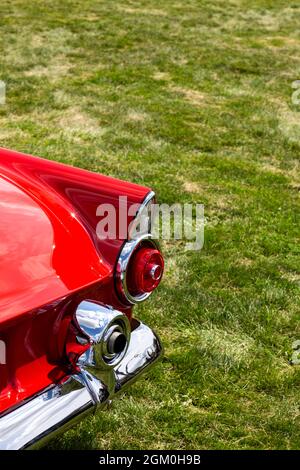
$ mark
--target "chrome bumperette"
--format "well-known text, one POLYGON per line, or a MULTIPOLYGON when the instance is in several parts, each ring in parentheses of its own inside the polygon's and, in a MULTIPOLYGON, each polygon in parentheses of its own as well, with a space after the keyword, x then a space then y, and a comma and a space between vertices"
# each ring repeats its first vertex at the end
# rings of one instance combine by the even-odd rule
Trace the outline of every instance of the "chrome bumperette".
POLYGON ((132 334, 132 339, 130 343, 125 357, 115 369, 116 383, 116 392, 123 389, 122 388, 132 382, 146 369, 152 364, 158 360, 162 353, 163 349, 159 337, 146 325, 135 320, 135 328, 132 334))
POLYGON ((118 364, 110 369, 105 368, 101 371, 94 362, 90 362, 87 356, 80 362, 80 372, 70 377, 61 384, 52 387, 0 418, 0 449, 17 449, 39 447, 48 439, 52 437, 57 433, 65 430, 89 413, 98 408, 102 408, 106 403, 118 393, 123 391, 125 387, 135 380, 146 370, 160 358, 162 351, 162 346, 160 340, 150 328, 137 320, 133 320, 130 340, 126 352, 118 364))

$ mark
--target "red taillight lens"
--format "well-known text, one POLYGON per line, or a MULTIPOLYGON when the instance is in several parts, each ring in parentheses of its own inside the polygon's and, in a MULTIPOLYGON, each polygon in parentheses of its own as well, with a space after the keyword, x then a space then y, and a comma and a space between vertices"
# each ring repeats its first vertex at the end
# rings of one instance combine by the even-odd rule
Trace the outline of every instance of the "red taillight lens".
POLYGON ((157 287, 161 280, 164 267, 164 262, 161 253, 156 249, 149 247, 142 247, 137 249, 135 253, 133 253, 128 266, 127 275, 127 289, 132 296, 136 296, 152 292, 157 287))

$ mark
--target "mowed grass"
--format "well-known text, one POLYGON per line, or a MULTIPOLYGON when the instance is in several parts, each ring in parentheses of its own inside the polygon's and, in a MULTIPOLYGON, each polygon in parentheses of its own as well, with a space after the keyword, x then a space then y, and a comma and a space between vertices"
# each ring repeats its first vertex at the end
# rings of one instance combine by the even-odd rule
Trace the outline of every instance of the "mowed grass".
POLYGON ((292 104, 292 82, 300 78, 300 4, 295 1, 192 0, 72 1, 3 0, 0 5, 1 44, 0 79, 7 83, 7 104, 0 107, 0 145, 150 186, 155 190, 161 203, 205 203, 205 246, 201 252, 185 252, 183 241, 164 244, 166 271, 162 285, 149 301, 135 309, 135 314, 158 330, 165 345, 165 358, 149 375, 138 382, 106 411, 87 419, 51 444, 48 448, 79 449, 295 449, 300 447, 299 396, 300 366, 290 364, 293 341, 299 340, 300 274, 299 265, 300 105, 292 104))

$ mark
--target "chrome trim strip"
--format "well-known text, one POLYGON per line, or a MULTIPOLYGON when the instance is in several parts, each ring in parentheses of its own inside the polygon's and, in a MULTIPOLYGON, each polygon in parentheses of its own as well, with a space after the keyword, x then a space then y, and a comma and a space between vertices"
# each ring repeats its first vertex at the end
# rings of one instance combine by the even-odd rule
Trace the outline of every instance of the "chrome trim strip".
MULTIPOLYGON (((155 197, 155 192, 151 190, 146 196, 142 203, 141 204, 134 218, 136 221, 141 216, 145 208, 155 197)), ((129 239, 131 239, 130 237, 129 235, 129 239)))
POLYGON ((120 392, 147 370, 158 360, 162 353, 162 346, 160 340, 150 328, 134 319, 132 325, 131 339, 126 353, 120 363, 109 371, 104 371, 100 379, 96 369, 91 367, 87 370, 84 363, 81 364, 81 371, 76 375, 69 377, 63 384, 54 386, 7 414, 0 418, 0 449, 7 450, 39 447, 56 434, 65 430, 89 413, 97 408, 102 408, 115 394, 120 392))

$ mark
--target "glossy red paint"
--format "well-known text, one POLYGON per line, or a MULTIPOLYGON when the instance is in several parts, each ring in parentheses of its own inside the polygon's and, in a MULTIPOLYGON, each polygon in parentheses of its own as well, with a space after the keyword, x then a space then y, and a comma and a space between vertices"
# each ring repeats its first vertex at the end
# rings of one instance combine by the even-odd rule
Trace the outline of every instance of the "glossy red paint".
POLYGON ((141 203, 149 191, 147 188, 69 166, 0 148, 0 338, 5 340, 7 347, 7 365, 0 365, 0 412, 31 396, 62 377, 66 372, 57 359, 61 351, 56 341, 63 317, 73 313, 78 303, 84 299, 96 300, 112 305, 130 315, 131 307, 121 304, 115 290, 113 275, 116 261, 124 240, 99 240, 96 235, 96 227, 99 219, 95 213, 99 204, 108 203, 113 204, 118 214, 119 195, 127 196, 129 205, 141 203))

